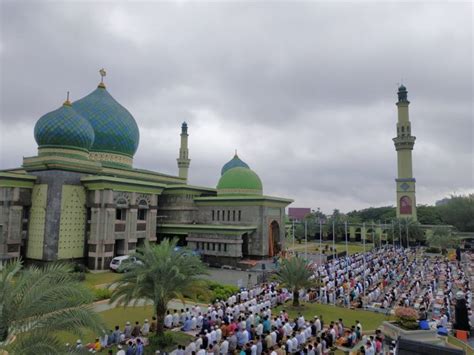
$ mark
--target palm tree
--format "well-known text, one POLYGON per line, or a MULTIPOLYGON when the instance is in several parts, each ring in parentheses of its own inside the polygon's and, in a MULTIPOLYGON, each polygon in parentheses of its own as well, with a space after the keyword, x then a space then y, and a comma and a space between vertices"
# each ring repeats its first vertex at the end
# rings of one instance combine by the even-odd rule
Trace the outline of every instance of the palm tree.
POLYGON ((193 290, 202 280, 200 276, 206 274, 205 268, 199 257, 191 254, 185 249, 176 249, 176 239, 170 240, 166 239, 159 244, 151 246, 148 242, 133 255, 137 261, 131 265, 125 266, 129 271, 122 276, 120 280, 115 283, 115 288, 109 302, 116 302, 120 305, 136 305, 140 299, 152 301, 155 309, 157 320, 156 335, 161 336, 164 330, 164 319, 168 303, 175 298, 183 299, 183 295, 193 290))
POLYGON ((86 328, 99 333, 104 329, 101 318, 90 308, 94 298, 91 292, 79 282, 71 272, 72 268, 65 264, 50 264, 42 268, 36 267, 23 268, 20 260, 0 263, 0 350, 7 351, 13 354, 63 354, 62 345, 55 333, 59 331, 73 331, 77 333, 86 328))
POLYGON ((283 260, 279 269, 275 274, 275 278, 281 285, 290 289, 293 293, 293 306, 299 306, 299 289, 310 287, 316 283, 313 279, 314 274, 307 260, 299 257, 294 257, 292 258, 283 260))

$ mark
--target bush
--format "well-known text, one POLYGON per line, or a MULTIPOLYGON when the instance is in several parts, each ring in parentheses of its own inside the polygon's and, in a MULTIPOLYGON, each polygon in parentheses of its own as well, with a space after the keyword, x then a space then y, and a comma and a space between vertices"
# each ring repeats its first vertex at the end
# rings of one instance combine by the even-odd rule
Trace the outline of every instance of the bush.
POLYGON ((106 288, 96 288, 94 289, 95 301, 105 300, 103 299, 109 299, 111 296, 112 292, 110 289, 106 288))
POLYGON ((172 335, 173 334, 165 333, 160 336, 153 335, 149 337, 149 343, 152 349, 157 348, 161 349, 169 346, 174 344, 174 339, 172 335))
POLYGON ((425 252, 428 253, 434 253, 439 254, 441 252, 439 248, 435 247, 430 247, 426 249, 425 252))
POLYGON ((235 286, 231 285, 223 285, 218 283, 212 282, 209 284, 209 288, 212 292, 213 293, 212 298, 212 302, 214 302, 218 299, 221 300, 225 300, 233 294, 238 292, 239 289, 235 286))
POLYGON ((418 329, 418 323, 417 321, 418 317, 418 313, 415 309, 406 307, 397 307, 395 310, 395 315, 397 319, 397 323, 404 328, 408 330, 418 329))

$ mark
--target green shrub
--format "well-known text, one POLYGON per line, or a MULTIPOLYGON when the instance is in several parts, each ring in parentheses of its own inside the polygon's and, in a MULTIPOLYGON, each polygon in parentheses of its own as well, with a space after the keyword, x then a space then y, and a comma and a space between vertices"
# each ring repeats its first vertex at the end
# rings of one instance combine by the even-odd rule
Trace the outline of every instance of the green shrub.
POLYGON ((97 301, 101 300, 108 299, 111 297, 112 292, 110 289, 106 288, 95 288, 94 290, 95 300, 97 301))
POLYGON ((225 300, 233 294, 239 291, 238 287, 231 285, 225 285, 213 282, 209 282, 209 288, 212 292, 213 293, 212 298, 212 302, 216 301, 217 299, 221 300, 225 300))
POLYGON ((424 251, 427 253, 434 253, 439 254, 441 252, 439 248, 435 247, 429 247, 424 251))
POLYGON ((154 335, 150 336, 149 341, 150 346, 151 344, 151 348, 157 348, 161 349, 169 346, 174 344, 174 339, 172 335, 173 334, 165 333, 159 336, 154 335))

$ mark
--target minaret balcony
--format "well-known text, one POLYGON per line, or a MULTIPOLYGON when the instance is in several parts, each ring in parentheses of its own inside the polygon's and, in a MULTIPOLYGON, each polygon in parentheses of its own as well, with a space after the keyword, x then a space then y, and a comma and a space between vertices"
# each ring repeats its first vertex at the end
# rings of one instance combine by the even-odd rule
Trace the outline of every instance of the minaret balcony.
POLYGON ((393 138, 394 143, 397 151, 400 150, 410 149, 411 150, 413 149, 416 138, 415 136, 400 136, 393 138))

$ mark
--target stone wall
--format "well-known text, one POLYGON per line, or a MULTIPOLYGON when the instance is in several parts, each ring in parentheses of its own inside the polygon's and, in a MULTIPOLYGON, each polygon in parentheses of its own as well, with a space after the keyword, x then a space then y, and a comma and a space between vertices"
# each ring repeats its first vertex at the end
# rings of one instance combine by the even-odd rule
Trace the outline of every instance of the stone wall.
POLYGON ((107 269, 113 257, 119 255, 126 255, 135 251, 137 246, 143 245, 145 238, 152 242, 156 240, 156 227, 158 196, 151 194, 145 194, 130 192, 107 190, 101 190, 89 191, 87 197, 87 205, 90 210, 90 217, 88 229, 88 266, 92 269, 107 269), (122 220, 118 220, 116 213, 117 209, 122 209, 124 216, 122 220), (139 210, 144 210, 145 220, 139 222, 138 217, 139 210))

